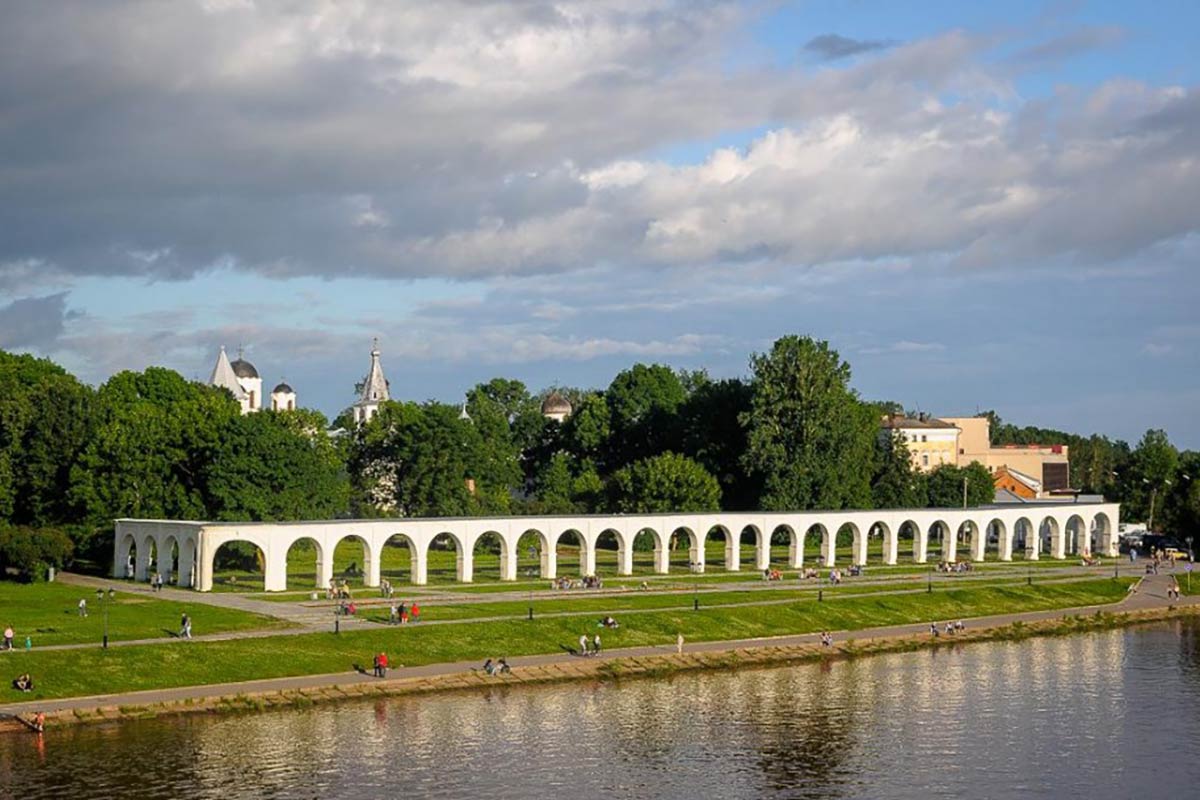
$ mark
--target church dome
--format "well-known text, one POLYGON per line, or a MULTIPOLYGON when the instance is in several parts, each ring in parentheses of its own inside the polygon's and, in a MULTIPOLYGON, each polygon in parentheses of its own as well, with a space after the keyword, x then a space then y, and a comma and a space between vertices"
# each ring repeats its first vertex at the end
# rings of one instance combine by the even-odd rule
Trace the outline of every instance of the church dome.
POLYGON ((271 392, 276 394, 280 393, 294 393, 293 387, 284 382, 280 382, 271 392))
POLYGON ((249 362, 240 357, 231 362, 231 366, 236 376, 240 378, 256 379, 260 377, 255 367, 249 362))
POLYGON ((572 405, 556 390, 546 396, 542 404, 541 409, 543 415, 569 415, 572 411, 572 405))

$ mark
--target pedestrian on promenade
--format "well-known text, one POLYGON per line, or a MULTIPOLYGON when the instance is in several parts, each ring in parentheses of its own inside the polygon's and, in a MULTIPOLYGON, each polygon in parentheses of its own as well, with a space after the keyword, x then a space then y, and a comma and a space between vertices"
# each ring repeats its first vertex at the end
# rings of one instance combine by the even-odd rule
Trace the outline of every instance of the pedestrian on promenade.
POLYGON ((593 638, 592 644, 593 648, 593 655, 599 655, 601 650, 601 639, 600 634, 596 633, 593 638))
POLYGON ((80 617, 86 618, 88 615, 86 598, 81 598, 78 604, 78 613, 80 617))
POLYGON ((15 634, 13 629, 10 625, 5 628, 4 632, 3 649, 6 650, 13 650, 13 642, 15 634))
POLYGON ((411 621, 415 623, 419 621, 420 608, 416 601, 414 601, 411 607, 410 612, 410 617, 411 621))
POLYGON ((680 631, 677 635, 676 644, 676 650, 678 655, 681 655, 683 651, 684 641, 684 636, 680 631))
POLYGON ((189 617, 185 611, 181 616, 180 633, 180 638, 191 638, 191 622, 189 617))
POLYGON ((930 633, 934 639, 939 638, 939 633, 938 626, 936 622, 931 622, 930 627, 930 633))
POLYGON ((588 648, 588 639, 586 633, 579 636, 579 654, 586 657, 589 653, 588 648))

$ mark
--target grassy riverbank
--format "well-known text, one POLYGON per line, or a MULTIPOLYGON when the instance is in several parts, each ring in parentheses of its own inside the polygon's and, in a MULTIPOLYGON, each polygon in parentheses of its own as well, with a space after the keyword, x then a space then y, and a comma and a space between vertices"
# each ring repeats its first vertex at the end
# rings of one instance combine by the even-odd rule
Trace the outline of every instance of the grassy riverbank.
MULTIPOLYGON (((577 641, 580 634, 598 631, 593 620, 553 617, 437 626, 390 627, 337 634, 328 633, 209 642, 184 642, 89 650, 16 652, 2 656, 11 673, 29 672, 36 678, 37 693, 22 695, 6 687, 0 697, 9 702, 347 671, 357 664, 369 668, 372 653, 386 650, 394 663, 409 666, 460 661, 481 661, 488 656, 514 656, 561 652, 577 641)), ((669 644, 681 631, 689 641, 714 641, 804 633, 826 629, 848 631, 880 626, 1111 603, 1124 596, 1128 580, 1098 579, 1071 583, 939 590, 931 594, 871 595, 819 602, 811 599, 776 605, 655 611, 628 616, 618 631, 600 631, 608 648, 669 644)))

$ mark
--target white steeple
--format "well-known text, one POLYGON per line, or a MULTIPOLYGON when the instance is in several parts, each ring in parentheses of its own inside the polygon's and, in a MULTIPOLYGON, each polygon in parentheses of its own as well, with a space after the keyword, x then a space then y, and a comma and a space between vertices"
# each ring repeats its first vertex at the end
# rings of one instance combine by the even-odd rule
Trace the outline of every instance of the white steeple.
POLYGON ((356 423, 361 424, 370 420, 378 410, 379 406, 390 399, 388 383, 384 376, 381 365, 377 337, 373 342, 370 369, 363 384, 360 398, 354 405, 354 416, 356 423))
POLYGON ((210 377, 210 385, 227 389, 240 404, 243 415, 250 410, 250 397, 241 384, 227 356, 224 346, 221 346, 217 361, 210 377))

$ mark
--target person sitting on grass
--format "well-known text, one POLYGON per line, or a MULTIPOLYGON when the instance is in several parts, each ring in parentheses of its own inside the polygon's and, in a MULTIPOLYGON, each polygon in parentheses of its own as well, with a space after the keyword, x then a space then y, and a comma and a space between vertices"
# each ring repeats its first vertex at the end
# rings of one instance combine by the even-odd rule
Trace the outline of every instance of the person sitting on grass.
POLYGON ((507 674, 511 673, 511 669, 505 657, 500 657, 497 663, 495 670, 496 674, 507 674))
POLYGON ((32 692, 34 685, 31 677, 28 673, 24 673, 12 681, 13 688, 22 692, 32 692))

